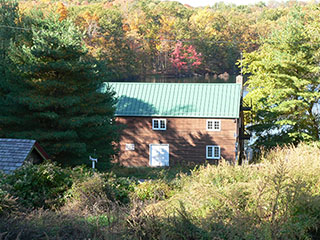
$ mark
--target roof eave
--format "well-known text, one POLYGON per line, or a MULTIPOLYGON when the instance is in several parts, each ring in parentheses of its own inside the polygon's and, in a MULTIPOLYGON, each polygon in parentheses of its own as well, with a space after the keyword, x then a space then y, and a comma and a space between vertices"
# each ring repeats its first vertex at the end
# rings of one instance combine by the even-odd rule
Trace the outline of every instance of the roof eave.
POLYGON ((120 115, 115 114, 115 117, 150 117, 173 118, 211 118, 228 119, 232 119, 239 118, 239 114, 238 116, 181 116, 163 115, 137 115, 127 114, 129 115, 122 114, 118 114, 120 115))
POLYGON ((40 145, 38 142, 35 142, 34 146, 34 150, 35 148, 36 150, 43 159, 44 160, 48 160, 50 157, 49 156, 40 145))

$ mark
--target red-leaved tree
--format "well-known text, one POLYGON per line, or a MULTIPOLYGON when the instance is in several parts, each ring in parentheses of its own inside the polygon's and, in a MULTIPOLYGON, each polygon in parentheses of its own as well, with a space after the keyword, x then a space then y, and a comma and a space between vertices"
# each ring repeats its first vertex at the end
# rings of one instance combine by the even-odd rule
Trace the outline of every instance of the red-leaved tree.
POLYGON ((201 57, 201 53, 197 53, 195 49, 192 45, 187 46, 185 45, 180 41, 178 41, 175 46, 175 48, 171 55, 170 61, 172 62, 174 68, 175 68, 180 72, 189 72, 193 71, 201 65, 201 61, 202 61, 201 57))

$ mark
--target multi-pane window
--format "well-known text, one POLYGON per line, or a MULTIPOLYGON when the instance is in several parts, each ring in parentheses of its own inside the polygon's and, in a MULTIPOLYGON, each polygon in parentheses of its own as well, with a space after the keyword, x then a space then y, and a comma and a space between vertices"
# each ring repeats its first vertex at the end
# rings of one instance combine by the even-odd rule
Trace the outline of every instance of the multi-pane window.
POLYGON ((155 119, 153 119, 153 129, 159 129, 159 120, 155 119))
POLYGON ((164 120, 160 120, 160 129, 166 129, 166 121, 164 120))
POLYGON ((206 148, 206 158, 209 159, 220 159, 220 146, 214 145, 207 145, 206 148))
POLYGON ((219 120, 207 120, 207 130, 210 131, 220 131, 221 129, 221 121, 219 120))
POLYGON ((166 119, 152 119, 152 129, 155 130, 166 130, 166 119))

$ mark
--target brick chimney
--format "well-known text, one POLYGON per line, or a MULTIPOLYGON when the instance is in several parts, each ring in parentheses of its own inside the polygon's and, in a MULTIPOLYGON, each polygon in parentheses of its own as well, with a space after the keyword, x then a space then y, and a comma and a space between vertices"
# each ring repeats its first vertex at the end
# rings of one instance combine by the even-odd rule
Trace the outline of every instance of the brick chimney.
POLYGON ((241 98, 243 95, 243 76, 242 75, 238 75, 236 78, 236 83, 241 85, 241 98))
POLYGON ((236 78, 236 83, 241 84, 242 87, 243 85, 243 76, 242 75, 238 75, 236 78))

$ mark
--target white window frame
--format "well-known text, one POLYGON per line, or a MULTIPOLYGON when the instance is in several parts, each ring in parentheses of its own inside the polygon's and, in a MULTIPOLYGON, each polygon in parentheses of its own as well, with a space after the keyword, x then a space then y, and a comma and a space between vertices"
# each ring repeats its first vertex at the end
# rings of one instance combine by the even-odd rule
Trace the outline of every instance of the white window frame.
POLYGON ((207 131, 221 131, 221 120, 209 119, 207 119, 206 123, 206 127, 207 131), (209 122, 212 122, 212 129, 210 129, 208 128, 209 122), (215 123, 218 122, 219 126, 219 128, 215 128, 215 123))
POLYGON ((209 159, 220 159, 221 157, 221 150, 220 146, 216 145, 207 145, 206 148, 206 158, 209 159), (214 156, 215 147, 216 148, 218 148, 219 154, 219 156, 214 156), (212 156, 208 156, 209 148, 212 148, 212 156))
POLYGON ((166 130, 167 128, 167 123, 166 119, 152 119, 152 129, 155 130, 166 130), (163 128, 161 128, 161 121, 164 121, 165 127, 163 128), (158 123, 158 127, 156 128, 154 125, 155 121, 159 122, 158 123))

